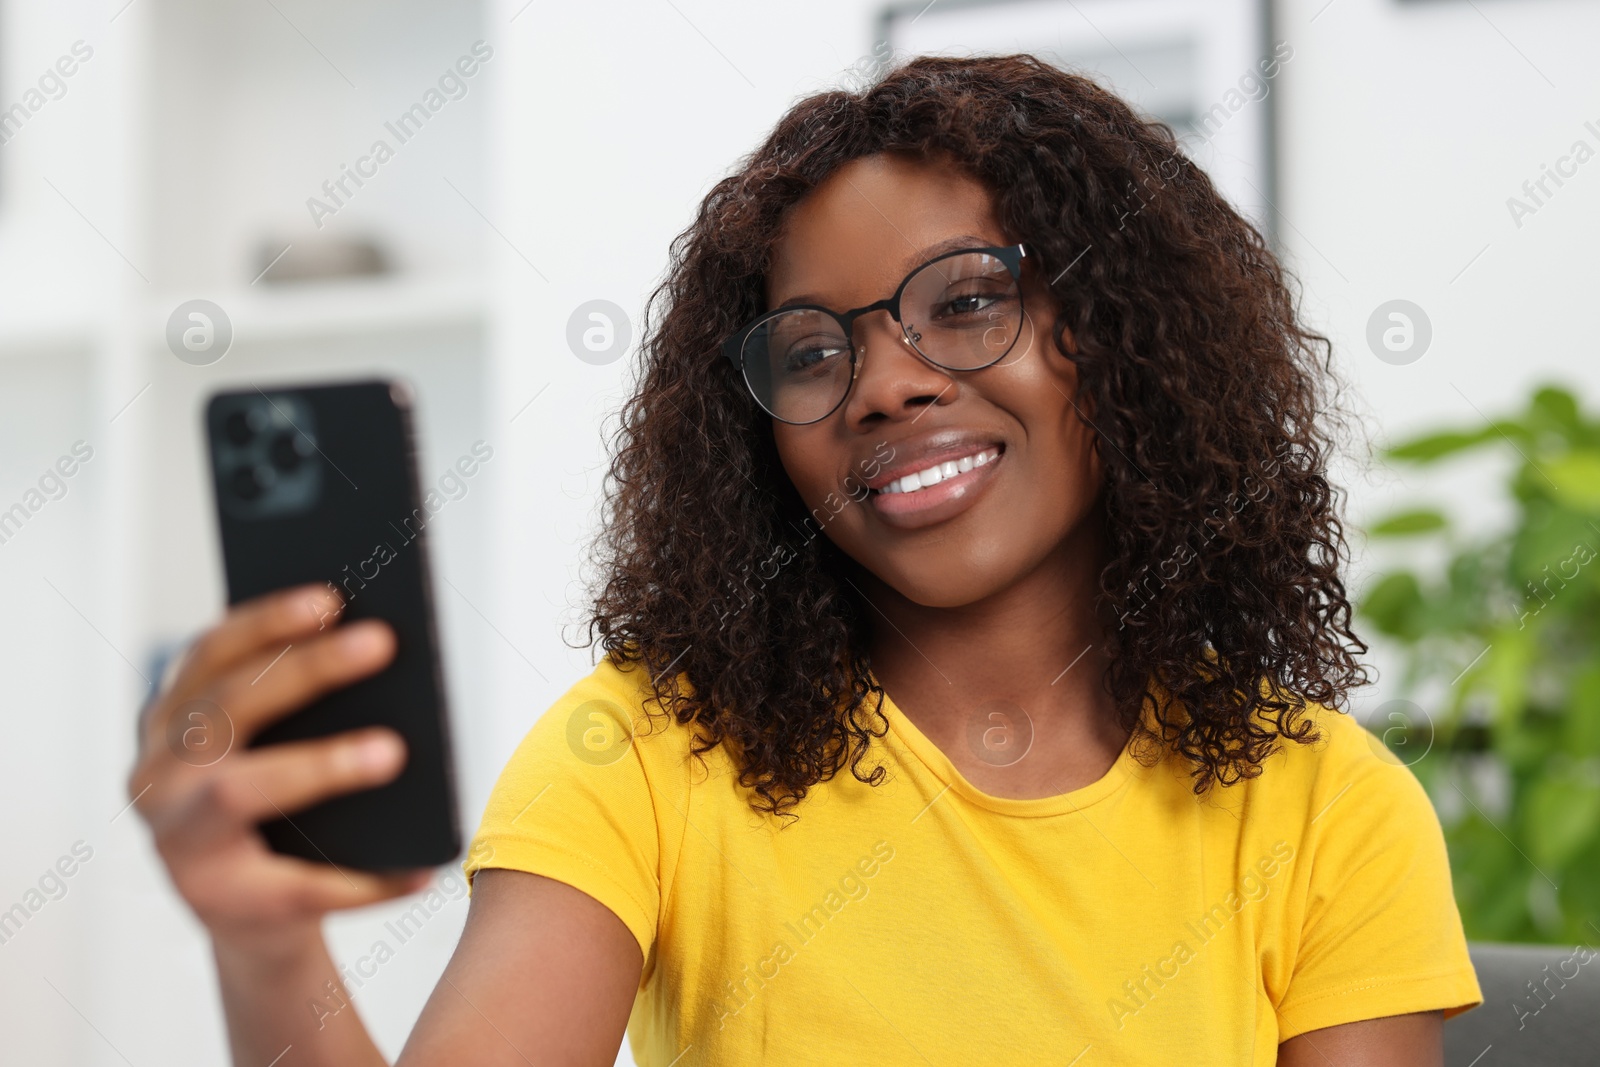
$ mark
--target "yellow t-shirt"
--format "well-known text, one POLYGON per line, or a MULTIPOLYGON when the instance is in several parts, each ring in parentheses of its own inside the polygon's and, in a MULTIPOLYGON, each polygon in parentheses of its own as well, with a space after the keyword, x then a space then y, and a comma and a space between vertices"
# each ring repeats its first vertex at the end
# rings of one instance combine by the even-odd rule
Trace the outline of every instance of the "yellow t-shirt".
POLYGON ((1438 818, 1415 776, 1349 716, 1316 708, 1325 741, 1312 746, 1283 741, 1259 777, 1197 797, 1178 756, 1146 768, 1126 749, 1102 779, 1066 794, 1031 800, 982 793, 886 698, 890 729, 863 766, 886 765, 887 780, 872 788, 845 771, 810 791, 792 825, 752 810, 724 746, 692 760, 689 728, 644 715, 644 670, 604 661, 539 717, 502 771, 463 869, 512 868, 564 881, 607 905, 634 934, 646 960, 627 1033, 639 1067, 755 1064, 941 1064, 1214 1065, 1274 1064, 1279 1043, 1308 1029, 1435 1008, 1453 1016, 1483 1000, 1466 949, 1438 818))

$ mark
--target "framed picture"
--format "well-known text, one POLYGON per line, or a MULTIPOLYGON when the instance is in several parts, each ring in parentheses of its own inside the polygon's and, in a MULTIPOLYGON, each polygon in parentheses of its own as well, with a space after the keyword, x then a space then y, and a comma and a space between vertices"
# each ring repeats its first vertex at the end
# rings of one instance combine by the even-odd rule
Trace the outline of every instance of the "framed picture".
POLYGON ((875 51, 879 55, 921 54, 964 55, 1028 52, 1071 71, 1090 76, 1148 116, 1170 124, 1187 156, 1201 166, 1240 212, 1271 238, 1275 237, 1276 178, 1274 120, 1277 79, 1293 59, 1293 47, 1274 39, 1268 0, 935 0, 913 0, 887 6, 881 13, 875 51))

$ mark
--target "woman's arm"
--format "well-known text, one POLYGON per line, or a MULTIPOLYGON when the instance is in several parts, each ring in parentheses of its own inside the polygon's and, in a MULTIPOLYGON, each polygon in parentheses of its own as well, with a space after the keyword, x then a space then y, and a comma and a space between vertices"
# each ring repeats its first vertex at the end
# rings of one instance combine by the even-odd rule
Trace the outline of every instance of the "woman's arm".
POLYGON ((319 920, 298 931, 278 931, 275 945, 240 943, 213 936, 213 947, 233 1063, 237 1065, 274 1063, 314 1065, 346 1064, 352 1067, 383 1067, 386 1063, 347 997, 324 941, 319 920))
POLYGON ((485 868, 476 874, 472 902, 460 942, 398 1060, 397 1067, 436 1067, 471 1064, 486 1067, 611 1067, 617 1057, 642 972, 643 959, 637 941, 622 920, 592 897, 564 883, 518 871, 485 868))
POLYGON ((1443 1067, 1442 1011, 1429 1011, 1360 1021, 1307 1032, 1284 1042, 1279 1049, 1278 1067, 1443 1067))
MULTIPOLYGON (((255 826, 260 820, 393 779, 404 764, 403 746, 392 731, 372 730, 251 750, 246 743, 265 726, 323 694, 379 671, 395 654, 393 631, 372 620, 328 629, 323 622, 341 607, 334 593, 310 586, 272 595, 236 607, 192 647, 143 718, 139 758, 128 779, 128 791, 177 889, 211 936, 234 1063, 254 1067, 378 1067, 385 1063, 340 982, 322 934, 322 916, 330 911, 368 905, 422 888, 430 871, 385 877, 308 862, 270 852, 255 826), (224 756, 211 762, 193 760, 183 744, 194 708, 219 709, 236 736, 224 756)), ((407 1067, 453 1064, 612 1064, 643 967, 639 945, 620 918, 570 885, 497 868, 479 872, 464 936, 406 1049, 407 1067)))
MULTIPOLYGON (((644 963, 637 942, 622 921, 593 898, 560 882, 517 871, 488 869, 478 872, 463 936, 399 1058, 399 1067, 441 1067, 458 1064, 488 1067, 608 1067, 615 1063, 644 963)), ((265 1064, 283 1057, 283 1064, 382 1067, 385 1063, 341 985, 317 923, 298 931, 276 930, 274 944, 213 941, 234 1063, 265 1064)))

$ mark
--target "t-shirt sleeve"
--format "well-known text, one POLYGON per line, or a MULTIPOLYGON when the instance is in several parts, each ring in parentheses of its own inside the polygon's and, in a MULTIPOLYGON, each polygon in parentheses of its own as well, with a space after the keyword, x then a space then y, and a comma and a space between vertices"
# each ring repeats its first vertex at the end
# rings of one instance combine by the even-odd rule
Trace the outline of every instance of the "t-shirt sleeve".
POLYGON ((649 728, 636 701, 609 680, 618 675, 604 660, 594 673, 576 683, 533 724, 501 771, 462 866, 470 887, 477 870, 492 868, 519 870, 561 881, 593 897, 617 915, 634 935, 647 961, 656 936, 661 895, 661 850, 655 801, 641 751, 649 728))
POLYGON ((1447 1019, 1483 1002, 1453 892, 1443 831, 1431 801, 1410 768, 1385 751, 1380 741, 1347 715, 1328 711, 1320 717, 1328 747, 1312 790, 1304 852, 1312 858, 1306 878, 1303 915, 1290 981, 1277 1007, 1280 1041, 1316 1029, 1357 1021, 1441 1009, 1447 1019))

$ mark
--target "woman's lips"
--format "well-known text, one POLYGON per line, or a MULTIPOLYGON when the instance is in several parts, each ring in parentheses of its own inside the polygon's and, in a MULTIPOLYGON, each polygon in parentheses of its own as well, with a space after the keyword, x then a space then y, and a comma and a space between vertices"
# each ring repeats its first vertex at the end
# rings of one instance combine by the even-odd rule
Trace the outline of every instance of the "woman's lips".
POLYGON ((1005 447, 1000 444, 997 455, 985 464, 944 478, 935 485, 907 492, 893 493, 873 491, 869 498, 872 508, 888 525, 905 529, 920 528, 948 520, 972 506, 995 477, 1005 460, 1005 447))

